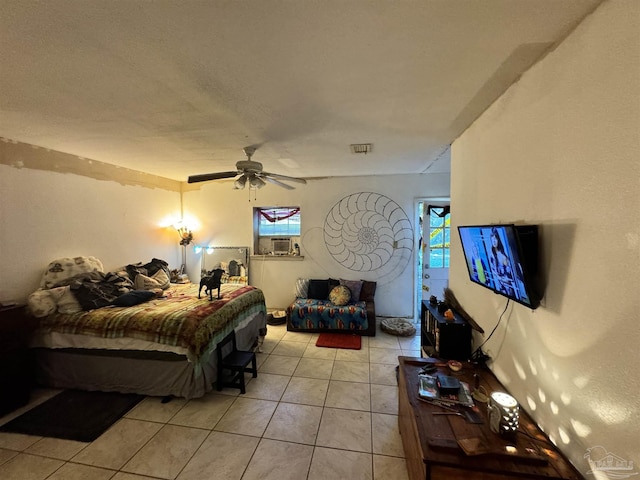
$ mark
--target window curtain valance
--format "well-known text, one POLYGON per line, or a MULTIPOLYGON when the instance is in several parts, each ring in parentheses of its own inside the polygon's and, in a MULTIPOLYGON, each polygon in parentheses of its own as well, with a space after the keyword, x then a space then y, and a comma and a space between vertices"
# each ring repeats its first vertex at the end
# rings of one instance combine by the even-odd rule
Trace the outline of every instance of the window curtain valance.
POLYGON ((268 211, 261 209, 259 212, 261 216, 271 223, 287 219, 295 215, 300 212, 300 208, 283 208, 281 209, 271 209, 268 211))

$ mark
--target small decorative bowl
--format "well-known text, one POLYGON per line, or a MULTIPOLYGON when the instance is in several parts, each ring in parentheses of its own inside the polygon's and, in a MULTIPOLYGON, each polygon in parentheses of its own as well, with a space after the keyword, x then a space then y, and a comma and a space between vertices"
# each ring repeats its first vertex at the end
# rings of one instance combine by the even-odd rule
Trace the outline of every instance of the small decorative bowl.
POLYGON ((449 360, 447 363, 449 368, 453 371, 456 372, 461 370, 462 368, 462 363, 458 361, 454 360, 449 360))

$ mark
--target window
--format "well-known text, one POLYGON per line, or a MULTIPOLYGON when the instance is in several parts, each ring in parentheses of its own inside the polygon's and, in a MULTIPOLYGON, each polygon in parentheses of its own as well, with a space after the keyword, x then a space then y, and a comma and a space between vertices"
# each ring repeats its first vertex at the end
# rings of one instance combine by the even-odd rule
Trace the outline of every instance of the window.
POLYGON ((274 207, 272 208, 258 208, 258 237, 277 236, 281 237, 284 236, 300 236, 300 207, 274 207))
POLYGON ((299 255, 300 250, 299 246, 301 230, 301 215, 299 207, 291 206, 289 207, 262 207, 254 209, 255 252, 262 255, 266 254, 275 255, 299 255))
POLYGON ((443 207, 429 206, 428 210, 429 226, 429 268, 448 268, 450 257, 450 207, 443 207))

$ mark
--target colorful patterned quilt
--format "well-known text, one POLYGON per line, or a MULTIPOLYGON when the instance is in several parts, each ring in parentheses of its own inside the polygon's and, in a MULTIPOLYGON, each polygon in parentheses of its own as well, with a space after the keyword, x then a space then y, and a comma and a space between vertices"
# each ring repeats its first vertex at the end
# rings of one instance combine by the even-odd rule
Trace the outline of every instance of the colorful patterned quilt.
POLYGON ((199 358, 211 343, 220 339, 234 328, 238 321, 260 312, 266 314, 266 306, 262 290, 249 286, 226 284, 221 287, 221 298, 211 301, 204 295, 198 299, 198 284, 172 284, 164 293, 164 297, 130 307, 107 307, 70 314, 55 313, 39 320, 39 331, 87 335, 105 338, 118 338, 129 337, 169 345, 187 348, 194 357, 199 358))
POLYGON ((297 298, 289 308, 292 329, 322 329, 355 330, 364 330, 368 328, 366 305, 364 301, 360 301, 342 306, 336 306, 328 300, 322 300, 302 298, 297 298))

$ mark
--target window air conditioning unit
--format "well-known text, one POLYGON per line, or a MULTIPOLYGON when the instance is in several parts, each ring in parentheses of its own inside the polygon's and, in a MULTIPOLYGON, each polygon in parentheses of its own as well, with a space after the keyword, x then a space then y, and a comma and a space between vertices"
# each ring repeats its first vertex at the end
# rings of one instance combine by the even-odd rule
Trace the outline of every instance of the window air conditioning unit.
POLYGON ((291 238, 271 238, 271 249, 274 255, 288 255, 291 250, 291 238))

